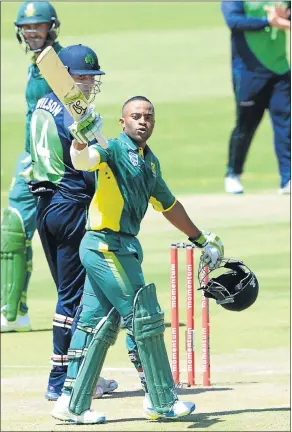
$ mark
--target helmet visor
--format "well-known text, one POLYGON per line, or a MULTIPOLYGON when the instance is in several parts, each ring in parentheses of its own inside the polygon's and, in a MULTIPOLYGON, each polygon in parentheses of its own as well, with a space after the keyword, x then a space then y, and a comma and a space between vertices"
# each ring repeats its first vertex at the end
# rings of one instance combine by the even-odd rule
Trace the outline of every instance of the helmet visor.
POLYGON ((102 83, 101 81, 101 77, 99 76, 96 77, 88 75, 72 75, 73 78, 76 83, 84 95, 87 99, 89 103, 93 102, 96 96, 100 91, 100 87, 102 83))
POLYGON ((235 297, 237 295, 243 290, 250 276, 250 271, 246 265, 241 262, 231 259, 224 258, 218 268, 214 270, 209 270, 201 260, 199 266, 198 273, 198 277, 200 285, 200 289, 202 289, 211 295, 211 297, 215 298, 217 304, 223 304, 234 303, 235 297), (212 277, 210 280, 209 275, 212 271, 212 277))

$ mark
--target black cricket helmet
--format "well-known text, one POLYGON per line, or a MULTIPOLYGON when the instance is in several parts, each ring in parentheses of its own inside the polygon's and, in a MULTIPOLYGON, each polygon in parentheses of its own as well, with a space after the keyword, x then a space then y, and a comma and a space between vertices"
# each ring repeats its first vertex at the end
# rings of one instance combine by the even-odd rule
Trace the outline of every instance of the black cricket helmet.
POLYGON ((201 260, 199 266, 198 275, 200 286, 199 290, 204 290, 205 297, 211 298, 215 299, 217 304, 230 311, 241 311, 250 307, 257 300, 259 289, 259 283, 254 273, 241 261, 229 258, 223 258, 219 266, 215 269, 209 270, 201 260), (225 270, 228 270, 216 277, 210 277, 210 274, 218 269, 225 270))

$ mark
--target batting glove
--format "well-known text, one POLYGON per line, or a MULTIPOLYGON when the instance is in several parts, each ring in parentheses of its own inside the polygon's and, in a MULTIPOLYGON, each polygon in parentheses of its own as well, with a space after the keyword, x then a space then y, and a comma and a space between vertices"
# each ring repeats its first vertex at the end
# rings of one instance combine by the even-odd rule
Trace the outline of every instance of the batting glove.
POLYGON ((79 143, 83 143, 85 144, 92 141, 100 139, 100 132, 103 125, 102 118, 99 114, 95 112, 94 105, 90 105, 86 113, 78 122, 74 122, 70 127, 69 125, 69 130, 71 134, 79 143))
POLYGON ((201 258, 204 264, 208 266, 210 270, 217 268, 220 264, 222 259, 224 256, 224 247, 222 242, 220 238, 216 234, 209 232, 202 231, 198 238, 188 238, 196 247, 204 249, 202 253, 201 258))

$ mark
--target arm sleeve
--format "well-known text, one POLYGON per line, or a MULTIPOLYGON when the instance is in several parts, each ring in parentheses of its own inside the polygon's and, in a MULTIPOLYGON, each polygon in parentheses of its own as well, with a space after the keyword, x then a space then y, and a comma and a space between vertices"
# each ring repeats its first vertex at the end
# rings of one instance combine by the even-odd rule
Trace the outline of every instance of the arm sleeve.
POLYGON ((70 142, 73 140, 73 136, 71 135, 69 130, 69 126, 71 126, 74 121, 72 117, 67 111, 63 105, 63 123, 62 127, 59 127, 59 134, 63 136, 62 137, 70 142))
MULTIPOLYGON (((107 161, 109 156, 108 151, 103 149, 97 144, 90 144, 83 149, 79 151, 74 148, 71 143, 70 150, 70 155, 73 167, 77 170, 88 171, 90 172, 98 170, 101 163, 107 161)), ((63 122, 64 126, 59 129, 59 133, 64 138, 70 142, 72 142, 73 138, 68 128, 74 121, 69 113, 64 109, 64 118, 63 122)))
POLYGON ((73 144, 71 144, 70 151, 71 160, 73 165, 75 169, 80 170, 92 172, 98 170, 102 162, 106 162, 108 158, 108 153, 100 147, 96 145, 87 146, 82 150, 79 151, 74 148, 73 144))
POLYGON ((161 212, 166 212, 170 210, 175 204, 177 200, 172 194, 162 177, 160 168, 159 163, 157 163, 156 174, 157 175, 156 180, 155 186, 150 197, 149 201, 152 205, 155 210, 161 212))
MULTIPOLYGON (((32 114, 34 110, 29 105, 29 103, 26 95, 26 110, 25 129, 25 150, 30 153, 30 126, 32 114)), ((29 77, 31 66, 28 67, 28 73, 27 71, 28 77, 29 77)), ((27 86, 26 88, 26 94, 27 92, 27 86)))
POLYGON ((233 31, 239 32, 250 31, 258 31, 263 30, 266 26, 270 26, 267 18, 261 18, 247 17, 245 13, 242 1, 221 1, 221 10, 223 14, 225 21, 229 28, 233 31))
POLYGON ((30 111, 27 111, 26 116, 25 134, 25 148, 30 154, 30 126, 32 114, 30 111))

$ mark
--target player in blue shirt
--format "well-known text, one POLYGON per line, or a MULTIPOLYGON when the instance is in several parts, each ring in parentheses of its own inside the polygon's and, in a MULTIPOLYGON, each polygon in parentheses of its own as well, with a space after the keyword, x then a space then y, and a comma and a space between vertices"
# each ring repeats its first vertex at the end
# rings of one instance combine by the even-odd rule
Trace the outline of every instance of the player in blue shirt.
MULTIPOLYGON (((79 171, 74 168, 71 161, 70 150, 72 139, 68 128, 73 122, 72 118, 54 93, 50 93, 39 100, 33 113, 30 126, 31 136, 31 153, 34 179, 29 185, 34 196, 38 196, 37 209, 37 227, 49 266, 57 288, 58 296, 53 325, 53 342, 52 369, 50 374, 46 398, 50 400, 55 400, 59 397, 66 375, 68 363, 68 357, 67 353, 70 343, 72 334, 71 329, 82 295, 85 278, 85 270, 80 262, 79 253, 79 245, 85 233, 85 229, 87 210, 95 190, 95 177, 93 173, 79 171)), ((97 57, 93 50, 86 46, 80 45, 75 45, 62 49, 59 56, 85 95, 93 100, 96 93, 99 92, 100 78, 104 73, 100 68, 97 57)), ((113 380, 106 380, 105 394, 116 389, 118 384, 113 380)))

